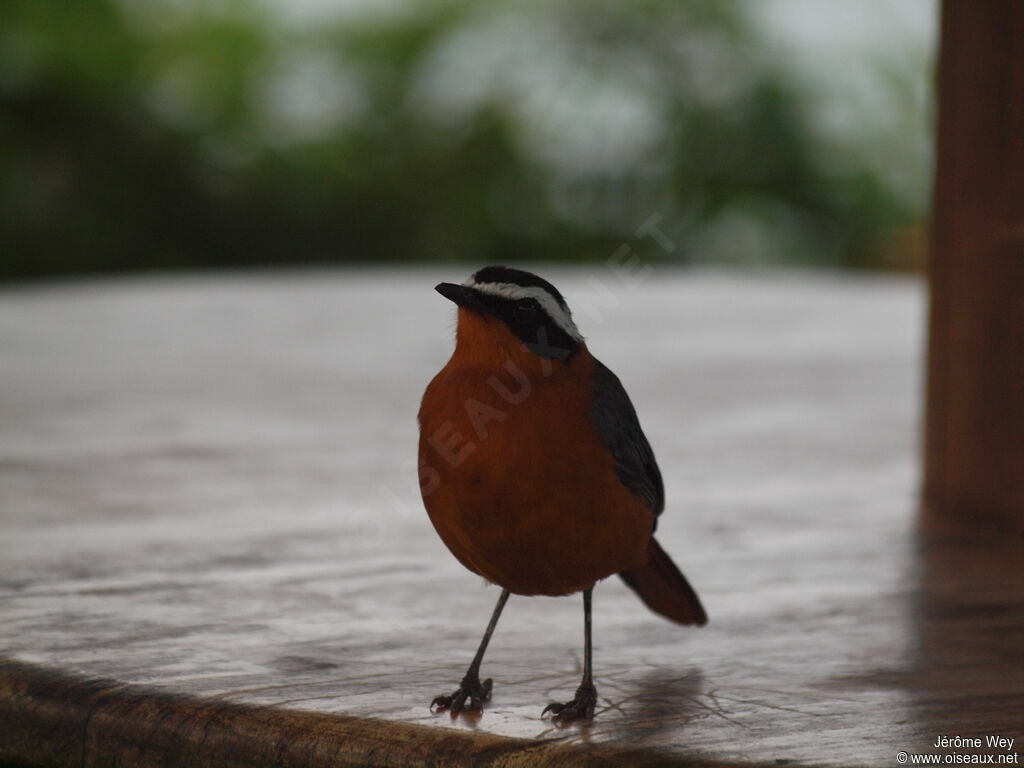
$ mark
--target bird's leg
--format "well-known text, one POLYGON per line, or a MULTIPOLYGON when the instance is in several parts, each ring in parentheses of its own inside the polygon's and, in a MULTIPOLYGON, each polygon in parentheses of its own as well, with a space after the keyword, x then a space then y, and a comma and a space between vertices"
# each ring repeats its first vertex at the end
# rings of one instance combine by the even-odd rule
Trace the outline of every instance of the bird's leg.
POLYGON ((549 712, 553 712, 553 719, 558 723, 565 723, 577 720, 592 718, 597 700, 597 694, 592 677, 591 609, 592 588, 583 591, 585 633, 584 666, 583 678, 573 700, 565 703, 552 702, 546 706, 542 713, 542 717, 549 712))
POLYGON ((491 637, 510 593, 506 588, 500 595, 475 656, 458 688, 450 695, 436 696, 431 703, 430 709, 449 710, 453 716, 462 711, 478 711, 482 709, 483 702, 489 700, 492 686, 492 679, 488 678, 481 683, 479 673, 482 660, 491 637))

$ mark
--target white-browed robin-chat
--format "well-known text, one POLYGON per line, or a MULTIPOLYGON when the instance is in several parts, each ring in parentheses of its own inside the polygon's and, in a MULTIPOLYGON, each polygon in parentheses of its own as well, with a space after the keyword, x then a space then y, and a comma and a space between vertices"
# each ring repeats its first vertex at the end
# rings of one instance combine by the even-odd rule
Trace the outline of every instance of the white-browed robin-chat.
POLYGON ((665 504, 662 476, 631 401, 617 376, 590 354, 561 293, 546 280, 523 270, 491 265, 478 271, 463 284, 441 283, 435 290, 459 306, 455 350, 449 361, 428 385, 421 404, 419 455, 421 492, 428 515, 444 543, 464 566, 503 589, 477 653, 456 692, 435 698, 430 706, 452 711, 478 710, 491 694, 491 680, 479 680, 481 660, 509 594, 557 596, 583 592, 585 637, 583 678, 572 701, 546 706, 559 722, 592 717, 596 701, 591 662, 591 594, 596 582, 617 573, 653 611, 679 624, 704 625, 707 616, 695 592, 652 535, 665 504))

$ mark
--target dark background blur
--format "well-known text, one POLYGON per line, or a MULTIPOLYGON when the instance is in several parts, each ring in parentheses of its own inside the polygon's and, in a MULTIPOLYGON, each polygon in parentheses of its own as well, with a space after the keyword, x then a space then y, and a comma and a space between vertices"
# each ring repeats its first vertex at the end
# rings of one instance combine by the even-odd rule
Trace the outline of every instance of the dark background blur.
POLYGON ((0 280, 103 271, 248 265, 443 260, 484 262, 604 260, 653 213, 678 246, 665 260, 736 264, 805 264, 903 270, 918 268, 929 179, 931 87, 935 6, 930 0, 783 0, 504 2, 433 0, 5 0, 0 6, 0 280))

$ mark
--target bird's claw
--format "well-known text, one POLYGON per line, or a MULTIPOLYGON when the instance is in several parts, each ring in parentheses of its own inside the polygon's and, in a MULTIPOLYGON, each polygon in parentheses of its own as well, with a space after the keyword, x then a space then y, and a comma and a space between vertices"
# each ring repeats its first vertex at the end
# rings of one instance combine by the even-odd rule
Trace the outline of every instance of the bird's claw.
POLYGON ((552 702, 547 705, 542 712, 542 718, 550 712, 553 720, 556 724, 564 724, 579 720, 592 720, 597 700, 596 688, 591 684, 581 684, 577 690, 574 699, 566 703, 552 702))
POLYGON ((477 676, 467 676, 456 690, 450 695, 441 695, 434 698, 429 706, 432 711, 441 711, 448 710, 454 718, 461 712, 477 712, 482 710, 484 702, 490 699, 493 680, 489 678, 481 682, 477 676))

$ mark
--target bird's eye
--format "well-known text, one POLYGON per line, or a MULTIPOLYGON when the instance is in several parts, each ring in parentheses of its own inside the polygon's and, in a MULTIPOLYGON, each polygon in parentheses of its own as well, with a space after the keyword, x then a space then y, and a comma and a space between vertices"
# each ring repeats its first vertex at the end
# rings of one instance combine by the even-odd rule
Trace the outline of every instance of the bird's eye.
POLYGON ((514 309, 514 316, 516 321, 522 323, 530 322, 534 319, 536 312, 536 308, 531 302, 522 302, 524 303, 517 304, 514 309))

